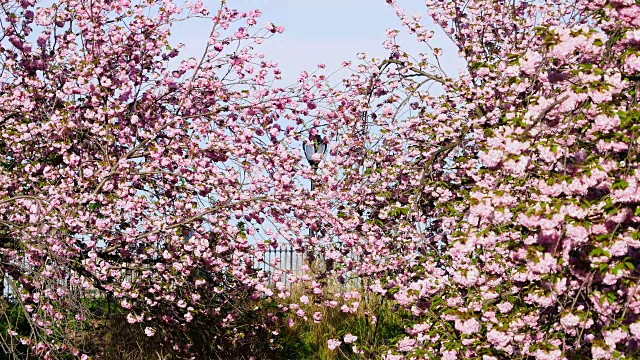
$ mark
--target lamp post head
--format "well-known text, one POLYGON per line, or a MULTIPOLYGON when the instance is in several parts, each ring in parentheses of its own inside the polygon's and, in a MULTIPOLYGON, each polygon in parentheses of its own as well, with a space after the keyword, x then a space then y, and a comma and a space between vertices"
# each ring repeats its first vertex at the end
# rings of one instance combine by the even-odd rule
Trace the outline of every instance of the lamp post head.
POLYGON ((309 143, 306 143, 303 145, 305 156, 308 161, 312 167, 316 168, 321 160, 314 160, 313 155, 318 154, 323 155, 326 151, 327 145, 321 135, 317 134, 313 139, 313 142, 309 143))

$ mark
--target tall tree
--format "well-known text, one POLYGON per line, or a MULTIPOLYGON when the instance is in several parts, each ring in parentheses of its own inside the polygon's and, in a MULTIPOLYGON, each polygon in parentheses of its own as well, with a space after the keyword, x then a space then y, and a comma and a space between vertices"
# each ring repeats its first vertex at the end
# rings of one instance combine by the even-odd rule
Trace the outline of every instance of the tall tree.
POLYGON ((345 178, 325 196, 342 198, 343 219, 360 223, 344 241, 353 253, 363 254, 356 263, 340 255, 336 268, 345 273, 368 278, 373 284, 369 288, 405 310, 407 333, 388 354, 388 358, 525 358, 548 359, 577 358, 632 358, 638 355, 640 336, 640 303, 638 262, 640 216, 638 94, 640 63, 640 6, 633 1, 426 1, 426 14, 455 45, 468 66, 458 77, 447 76, 440 65, 452 55, 430 45, 434 33, 417 14, 410 16, 393 0, 388 0, 408 32, 426 47, 423 54, 408 54, 395 42, 400 30, 387 30, 390 58, 359 64, 346 82, 355 105, 344 109, 351 121, 345 124, 341 142, 352 146, 340 148, 338 157, 326 161, 344 169, 345 178), (434 96, 428 86, 440 86, 444 95, 434 96))
MULTIPOLYGON (((257 26, 260 11, 237 12, 221 0, 219 8, 207 9, 202 2, 81 0, 49 2, 31 1, 2 1, 0 60, 0 264, 28 319, 27 334, 10 329, 3 351, 11 352, 26 344, 38 356, 52 358, 67 353, 86 355, 76 340, 92 319, 86 304, 78 300, 77 292, 98 290, 128 312, 127 321, 179 350, 190 346, 182 330, 203 316, 212 322, 206 326, 233 328, 240 302, 269 293, 266 273, 254 271, 253 257, 260 259, 267 246, 279 239, 304 236, 304 209, 312 207, 297 177, 304 170, 299 144, 307 138, 303 116, 312 116, 317 91, 312 87, 314 79, 302 79, 296 88, 279 87, 280 69, 253 48, 283 28, 272 24, 257 26), (200 56, 178 59, 184 44, 173 44, 169 38, 173 24, 186 21, 209 21, 211 34, 200 56), (270 225, 256 232, 266 220, 270 225), (256 251, 247 237, 259 245, 256 251)), ((240 340, 252 331, 235 329, 228 340, 240 340)))

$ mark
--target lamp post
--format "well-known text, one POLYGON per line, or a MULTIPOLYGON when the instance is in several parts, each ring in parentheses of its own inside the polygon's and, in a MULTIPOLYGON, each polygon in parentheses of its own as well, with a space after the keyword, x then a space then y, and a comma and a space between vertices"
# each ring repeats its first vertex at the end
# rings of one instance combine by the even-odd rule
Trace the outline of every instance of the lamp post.
MULTIPOLYGON (((322 159, 314 159, 314 155, 324 155, 327 149, 327 145, 324 138, 318 134, 313 138, 313 142, 309 143, 304 143, 303 147, 306 158, 315 173, 321 160, 322 159)), ((312 192, 314 189, 314 182, 312 178, 310 181, 311 182, 310 189, 312 192)), ((310 227, 309 232, 310 237, 314 236, 313 235, 313 231, 310 227)))
MULTIPOLYGON (((314 171, 317 169, 321 159, 316 160, 312 157, 317 154, 322 155, 326 152, 327 146, 324 139, 321 135, 317 134, 313 139, 313 143, 305 143, 303 147, 304 148, 305 156, 314 171)), ((313 179, 311 179, 311 191, 315 190, 314 187, 313 179)))

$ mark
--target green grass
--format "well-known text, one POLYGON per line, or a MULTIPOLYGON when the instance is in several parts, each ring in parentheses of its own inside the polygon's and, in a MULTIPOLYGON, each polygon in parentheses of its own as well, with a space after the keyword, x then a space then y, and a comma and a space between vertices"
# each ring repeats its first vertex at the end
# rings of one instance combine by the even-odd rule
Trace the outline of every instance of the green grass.
POLYGON ((318 359, 323 360, 346 359, 362 359, 379 358, 389 344, 406 335, 402 322, 402 313, 395 311, 388 305, 388 301, 377 295, 369 295, 355 299, 361 303, 356 313, 344 313, 339 306, 332 308, 321 306, 308 305, 303 308, 307 314, 308 320, 304 321, 294 316, 295 325, 291 327, 287 326, 284 319, 274 340, 280 351, 278 359, 318 359), (327 345, 329 339, 343 340, 345 335, 350 333, 358 338, 354 344, 348 344, 342 343, 340 347, 334 350, 330 350, 327 345), (311 317, 316 310, 324 314, 321 322, 315 323, 311 317), (352 350, 352 345, 356 345, 361 353, 357 354, 352 350))

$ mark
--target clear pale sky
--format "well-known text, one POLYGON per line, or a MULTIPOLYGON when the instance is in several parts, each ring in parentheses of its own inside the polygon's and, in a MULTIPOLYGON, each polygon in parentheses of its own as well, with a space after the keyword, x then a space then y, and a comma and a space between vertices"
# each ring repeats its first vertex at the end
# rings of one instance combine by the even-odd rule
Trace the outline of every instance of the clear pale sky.
MULTIPOLYGON (((366 53, 367 57, 386 58, 390 54, 381 46, 386 37, 385 30, 389 28, 401 29, 401 25, 392 7, 383 0, 228 0, 228 6, 242 11, 257 8, 264 12, 258 24, 263 25, 268 22, 284 26, 285 32, 266 41, 255 50, 265 53, 265 58, 279 63, 286 83, 294 82, 301 70, 315 70, 317 63, 325 63, 328 70, 338 69, 343 60, 357 60, 356 56, 358 52, 366 53)), ((185 43, 187 47, 182 55, 200 56, 210 30, 210 22, 188 22, 189 26, 179 24, 172 32, 175 41, 185 43)), ((455 76, 463 64, 449 40, 440 32, 436 32, 431 46, 443 48, 448 59, 442 65, 449 76, 455 76)), ((411 54, 431 51, 408 36, 400 36, 399 41, 405 50, 411 54)), ((425 11, 421 0, 405 0, 399 2, 406 10, 407 14, 425 11)), ((436 31, 423 12, 423 23, 436 31)), ((212 10, 218 2, 208 1, 212 10)))

